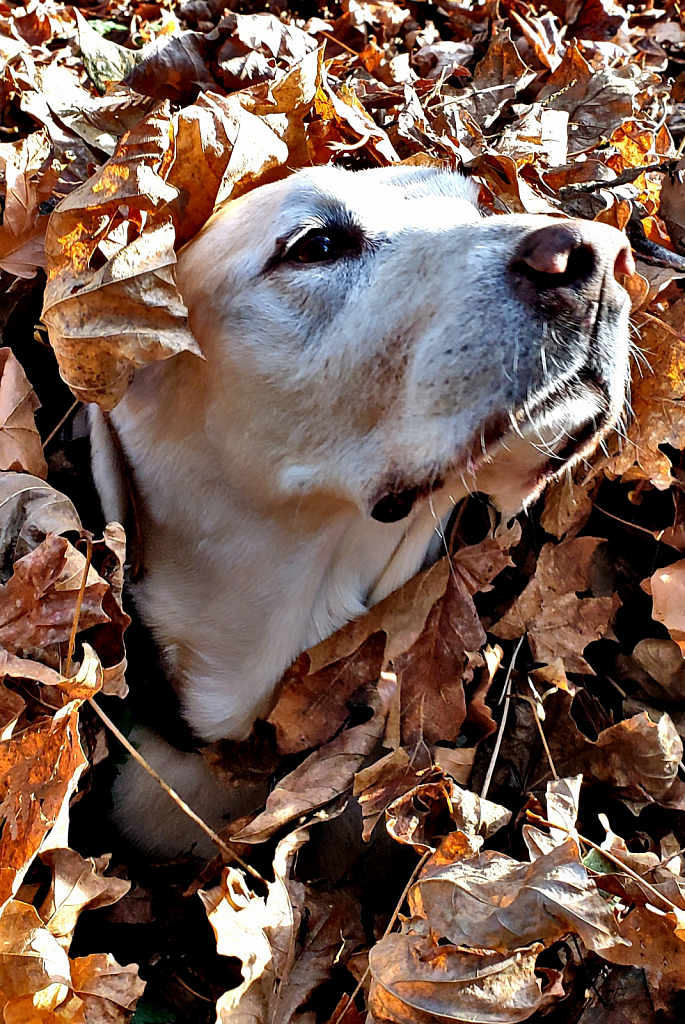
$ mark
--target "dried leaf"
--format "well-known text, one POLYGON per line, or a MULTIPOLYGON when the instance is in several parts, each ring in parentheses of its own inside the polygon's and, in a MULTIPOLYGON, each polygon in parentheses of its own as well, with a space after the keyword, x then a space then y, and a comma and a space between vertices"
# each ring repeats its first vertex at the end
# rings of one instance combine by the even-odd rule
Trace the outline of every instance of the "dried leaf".
POLYGON ((56 713, 54 719, 44 718, 29 726, 18 736, 0 743, 0 815, 4 821, 0 840, 0 907, 16 893, 31 862, 60 815, 67 815, 70 798, 87 763, 79 740, 77 714, 78 702, 73 701, 56 713))
POLYGON ((232 838, 240 842, 261 843, 286 824, 333 801, 351 788, 355 774, 382 735, 392 693, 386 691, 372 693, 368 699, 375 712, 369 721, 348 729, 307 757, 300 766, 280 781, 267 799, 265 810, 232 838))
POLYGON ((113 904, 123 897, 130 890, 131 882, 117 878, 105 878, 101 872, 105 869, 109 860, 109 854, 96 860, 92 858, 84 859, 76 850, 60 848, 43 851, 40 858, 52 870, 52 880, 50 890, 38 912, 47 929, 68 952, 78 917, 84 908, 95 909, 113 904))
POLYGON ((40 436, 35 425, 34 415, 40 404, 20 364, 9 348, 0 349, 0 469, 11 471, 19 470, 43 478, 47 475, 47 467, 43 455, 40 436))
POLYGON ((685 313, 685 299, 680 299, 661 314, 661 323, 650 319, 641 326, 641 344, 647 355, 650 371, 635 374, 632 386, 631 401, 635 415, 628 429, 628 436, 622 452, 607 462, 606 470, 613 475, 623 475, 624 480, 647 479, 661 491, 670 487, 673 481, 670 459, 658 446, 669 445, 679 449, 685 448, 685 420, 680 414, 680 404, 685 395, 685 338, 682 331, 683 318, 685 313))
POLYGON ((409 934, 391 934, 384 937, 370 952, 369 963, 373 978, 369 1006, 375 1020, 388 1021, 398 1024, 430 1024, 435 1021, 477 1021, 486 1024, 511 1024, 529 1018, 542 1004, 541 983, 535 974, 536 958, 542 947, 540 943, 511 953, 495 954, 484 951, 466 951, 451 945, 435 945, 426 937, 409 934))
POLYGON ((682 993, 685 975, 685 915, 682 911, 665 913, 653 907, 636 906, 621 923, 619 930, 622 938, 630 943, 602 951, 602 955, 611 962, 636 966, 644 968, 648 986, 655 1009, 673 1012, 678 993, 682 993))
POLYGON ((60 534, 71 532, 80 534, 82 525, 73 503, 65 496, 38 478, 24 474, 12 473, 0 473, 0 550, 5 581, 10 576, 14 562, 35 549, 49 533, 60 534))
MULTIPOLYGON (((0 585, 0 643, 11 653, 67 640, 71 633, 86 560, 65 538, 49 534, 36 549, 15 562, 13 574, 5 585, 0 585)), ((109 587, 90 566, 79 616, 79 628, 83 629, 109 620, 102 607, 102 600, 109 587)))
POLYGON ((281 754, 296 753, 325 743, 335 735, 349 716, 348 701, 361 686, 375 683, 380 675, 387 640, 383 631, 373 634, 352 654, 315 673, 302 675, 298 670, 286 676, 277 703, 267 719, 276 729, 278 749, 281 754))
POLYGON ((466 716, 466 703, 462 680, 467 652, 477 652, 486 641, 486 636, 477 614, 472 598, 475 593, 489 589, 491 580, 512 563, 508 551, 520 539, 520 528, 517 523, 511 530, 485 539, 481 543, 459 550, 452 558, 453 563, 444 594, 435 604, 427 619, 423 632, 405 654, 394 658, 393 664, 401 687, 401 723, 403 743, 409 747, 420 741, 433 744, 437 741, 456 741, 466 716))
POLYGON ((484 851, 469 859, 456 861, 418 880, 409 892, 410 908, 413 914, 427 919, 432 930, 455 945, 490 949, 506 953, 535 942, 550 945, 569 932, 578 934, 588 948, 601 953, 618 943, 618 929, 611 910, 599 895, 581 862, 578 844, 573 838, 569 839, 527 865, 492 850, 484 851))
POLYGON ((505 639, 515 638, 527 632, 535 661, 550 663, 561 657, 566 671, 594 674, 582 655, 585 647, 605 633, 616 606, 616 598, 579 598, 575 593, 590 590, 594 554, 602 539, 584 537, 564 541, 557 545, 545 543, 540 554, 535 574, 522 593, 502 619, 492 627, 492 632, 505 639))

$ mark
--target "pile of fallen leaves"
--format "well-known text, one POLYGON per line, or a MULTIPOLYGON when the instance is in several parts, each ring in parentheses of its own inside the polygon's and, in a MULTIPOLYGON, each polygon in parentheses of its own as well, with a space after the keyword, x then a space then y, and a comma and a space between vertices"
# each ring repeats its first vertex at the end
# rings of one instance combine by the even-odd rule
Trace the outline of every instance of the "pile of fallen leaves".
POLYGON ((302 0, 297 6, 217 0, 11 3, 0 2, 0 264, 3 290, 0 395, 0 1003, 5 1024, 78 1024, 233 1021, 243 1024, 360 1024, 368 1010, 376 1021, 580 1022, 587 1024, 648 1024, 685 1018, 685 456, 685 26, 676 2, 618 5, 609 0, 487 0, 483 3, 302 0), (144 653, 124 649, 126 535, 118 523, 99 529, 87 474, 78 399, 113 408, 140 365, 196 348, 174 277, 175 252, 198 232, 216 206, 305 165, 334 162, 353 168, 405 162, 461 168, 475 179, 489 211, 586 217, 626 229, 634 249, 633 326, 645 357, 634 368, 631 423, 593 461, 553 487, 521 522, 501 523, 482 497, 469 497, 456 512, 445 557, 368 613, 298 659, 281 684, 275 708, 246 745, 215 744, 202 752, 227 787, 269 776, 266 805, 222 831, 216 859, 199 871, 196 859, 157 865, 141 860, 107 828, 106 795, 121 750, 101 718, 147 670, 144 653))

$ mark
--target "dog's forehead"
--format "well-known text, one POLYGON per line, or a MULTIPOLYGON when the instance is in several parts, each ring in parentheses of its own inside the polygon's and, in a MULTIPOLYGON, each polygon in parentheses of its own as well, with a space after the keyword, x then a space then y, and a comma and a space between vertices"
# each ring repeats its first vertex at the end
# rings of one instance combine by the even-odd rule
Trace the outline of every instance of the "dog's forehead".
POLYGON ((477 190, 467 178, 454 172, 431 168, 402 167, 353 172, 334 167, 319 167, 303 171, 286 180, 278 217, 281 227, 288 221, 293 225, 315 218, 328 219, 346 215, 363 228, 371 232, 385 232, 412 227, 439 229, 452 224, 476 220, 480 217, 476 206, 477 190))

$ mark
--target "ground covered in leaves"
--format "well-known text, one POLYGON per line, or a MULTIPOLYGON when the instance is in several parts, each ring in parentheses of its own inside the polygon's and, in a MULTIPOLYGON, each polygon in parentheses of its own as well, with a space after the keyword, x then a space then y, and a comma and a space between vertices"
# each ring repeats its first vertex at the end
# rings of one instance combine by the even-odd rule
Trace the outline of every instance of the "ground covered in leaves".
POLYGON ((685 1020, 685 496, 685 158, 685 27, 677 3, 616 5, 610 0, 488 0, 484 3, 303 0, 151 2, 9 3, 0 1, 0 264, 3 287, 0 360, 0 735, 0 1004, 6 1024, 202 1022, 360 1024, 368 1010, 376 1021, 580 1022, 587 1024, 646 1024, 685 1020), (223 830, 215 861, 155 864, 138 857, 107 824, 107 793, 122 751, 97 709, 123 722, 154 675, 154 655, 130 626, 121 595, 136 525, 100 524, 89 478, 82 401, 113 408, 139 365, 196 347, 172 273, 176 250, 196 234, 216 206, 300 166, 336 161, 353 168, 405 162, 463 168, 477 183, 488 210, 586 217, 627 229, 636 258, 632 321, 644 355, 634 367, 631 421, 593 460, 559 483, 520 522, 502 523, 479 495, 455 510, 445 557, 371 612, 299 658, 282 683, 276 705, 246 745, 216 744, 202 752, 227 787, 269 777, 267 804, 223 830))

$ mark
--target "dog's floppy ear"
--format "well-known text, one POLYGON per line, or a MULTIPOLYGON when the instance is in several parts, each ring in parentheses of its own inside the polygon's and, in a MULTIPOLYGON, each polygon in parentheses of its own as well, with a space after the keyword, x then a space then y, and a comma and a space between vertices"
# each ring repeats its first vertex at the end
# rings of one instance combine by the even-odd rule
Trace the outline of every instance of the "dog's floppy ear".
POLYGON ((90 433, 91 467, 93 479, 100 501, 102 512, 106 522, 117 522, 125 526, 128 540, 127 560, 130 567, 130 578, 134 581, 141 577, 143 569, 143 544, 132 473, 114 426, 108 414, 92 403, 88 408, 88 417, 90 433))

